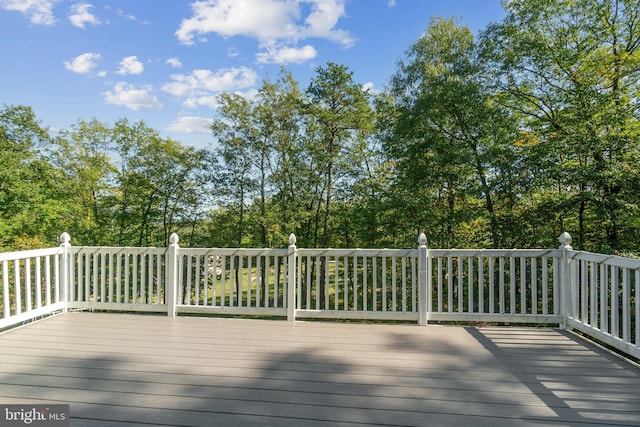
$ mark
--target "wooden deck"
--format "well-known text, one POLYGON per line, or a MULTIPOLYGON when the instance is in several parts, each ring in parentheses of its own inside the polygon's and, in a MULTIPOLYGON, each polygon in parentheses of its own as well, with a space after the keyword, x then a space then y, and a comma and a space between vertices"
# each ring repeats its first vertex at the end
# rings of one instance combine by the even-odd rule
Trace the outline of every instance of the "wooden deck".
POLYGON ((491 328, 298 322, 111 314, 69 313, 0 334, 0 403, 71 403, 71 426, 157 425, 162 426, 268 426, 382 425, 397 426, 640 425, 640 369, 568 333, 551 329, 491 328))

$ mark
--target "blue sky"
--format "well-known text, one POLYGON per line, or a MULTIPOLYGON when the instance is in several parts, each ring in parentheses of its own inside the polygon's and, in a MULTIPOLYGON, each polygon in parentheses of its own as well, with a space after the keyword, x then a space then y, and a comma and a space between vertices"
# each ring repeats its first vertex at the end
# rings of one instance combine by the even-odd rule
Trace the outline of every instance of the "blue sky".
POLYGON ((0 105, 27 105, 32 107, 43 125, 53 130, 68 128, 79 120, 98 119, 109 124, 124 116, 131 121, 143 120, 163 135, 190 145, 204 147, 214 142, 206 126, 216 113, 215 95, 225 91, 238 92, 250 98, 265 78, 276 79, 283 64, 305 89, 317 68, 331 62, 348 66, 356 81, 374 90, 382 90, 394 71, 396 62, 426 29, 432 16, 454 17, 477 33, 488 24, 502 19, 505 15, 499 0, 198 0, 0 0, 0 105))

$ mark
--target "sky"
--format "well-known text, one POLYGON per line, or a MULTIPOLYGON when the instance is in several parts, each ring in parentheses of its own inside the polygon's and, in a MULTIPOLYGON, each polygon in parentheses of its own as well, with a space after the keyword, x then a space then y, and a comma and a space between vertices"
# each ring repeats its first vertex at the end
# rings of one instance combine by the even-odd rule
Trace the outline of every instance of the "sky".
POLYGON ((207 126, 216 114, 216 94, 233 91, 251 99, 265 79, 276 80, 283 65, 305 89, 315 74, 316 69, 330 62, 346 66, 353 74, 354 81, 373 91, 382 91, 395 71, 396 63, 425 31, 432 17, 453 17, 477 34, 490 23, 499 21, 506 16, 498 0, 96 0, 0 0, 0 108, 17 105, 30 105, 43 126, 54 132, 69 128, 80 120, 96 119, 109 125, 122 118, 135 122, 141 120, 164 136, 201 149, 215 143, 207 126))

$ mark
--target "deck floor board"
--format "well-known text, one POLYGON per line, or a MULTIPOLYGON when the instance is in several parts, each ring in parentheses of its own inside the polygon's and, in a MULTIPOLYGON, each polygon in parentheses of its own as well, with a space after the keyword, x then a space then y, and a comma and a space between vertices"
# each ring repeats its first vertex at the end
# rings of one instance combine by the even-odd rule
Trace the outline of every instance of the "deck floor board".
POLYGON ((507 426, 516 425, 640 425, 640 368, 566 332, 553 329, 431 326, 272 321, 224 318, 177 317, 94 313, 68 313, 0 334, 0 403, 70 403, 72 426, 160 425, 165 426, 270 426, 381 425, 398 426, 451 425, 507 426))

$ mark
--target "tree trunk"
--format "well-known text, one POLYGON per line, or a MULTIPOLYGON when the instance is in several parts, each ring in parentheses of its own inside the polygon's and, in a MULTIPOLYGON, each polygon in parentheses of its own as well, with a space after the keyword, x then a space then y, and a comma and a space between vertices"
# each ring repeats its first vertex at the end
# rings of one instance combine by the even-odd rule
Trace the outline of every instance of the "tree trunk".
MULTIPOLYGON (((327 191, 326 196, 323 229, 322 248, 328 248, 330 239, 329 226, 329 222, 332 196, 333 180, 333 161, 331 156, 333 155, 333 143, 329 143, 329 154, 330 158, 327 167, 327 191)), ((326 270, 326 257, 322 257, 320 276, 320 281, 318 290, 320 293, 320 301, 321 307, 325 307, 326 270)))

